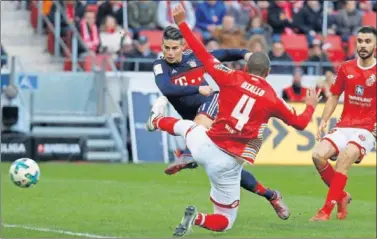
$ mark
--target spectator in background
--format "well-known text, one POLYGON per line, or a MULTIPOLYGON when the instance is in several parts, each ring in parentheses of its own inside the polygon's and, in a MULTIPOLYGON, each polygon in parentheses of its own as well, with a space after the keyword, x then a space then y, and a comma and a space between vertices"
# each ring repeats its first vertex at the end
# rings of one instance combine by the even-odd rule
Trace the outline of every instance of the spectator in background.
POLYGON ((265 24, 263 23, 261 18, 259 17, 255 17, 253 18, 252 18, 246 29, 245 38, 247 40, 249 40, 252 36, 257 35, 263 35, 269 45, 272 43, 272 28, 267 24, 265 24))
POLYGON ((190 28, 192 29, 195 27, 196 21, 195 11, 194 10, 191 2, 189 1, 172 1, 166 0, 168 1, 159 1, 157 9, 157 23, 160 28, 164 29, 169 26, 171 25, 175 25, 172 15, 172 9, 174 9, 178 4, 182 4, 183 2, 183 7, 185 8, 186 14, 186 21, 190 28))
POLYGON ((375 1, 373 5, 373 9, 371 9, 375 12, 377 12, 377 1, 375 1))
POLYGON ((2 45, 1 43, 1 49, 0 47, 1 51, 1 68, 3 68, 7 63, 7 59, 8 61, 7 57, 8 57, 6 52, 3 46, 2 45))
POLYGON ((263 35, 255 35, 249 39, 246 44, 246 48, 251 52, 263 52, 267 54, 268 54, 268 46, 266 40, 263 35))
MULTIPOLYGON (((78 28, 81 36, 86 46, 91 52, 96 53, 100 44, 99 35, 98 29, 96 25, 96 16, 95 12, 88 9, 88 11, 87 9, 83 18, 80 22, 78 28)), ((79 48, 79 54, 86 52, 85 47, 80 45, 79 48)))
POLYGON ((140 30, 145 29, 155 29, 156 27, 156 19, 157 3, 153 1, 148 1, 143 0, 139 1, 134 1, 128 2, 127 10, 128 16, 128 23, 130 27, 136 35, 140 30))
POLYGON ((270 74, 292 74, 293 71, 292 66, 293 62, 291 57, 286 53, 284 46, 281 42, 276 42, 274 43, 273 44, 272 49, 269 53, 269 57, 272 62, 272 66, 271 69, 270 74), (283 63, 287 63, 287 65, 280 65, 278 64, 274 65, 273 61, 277 61, 283 63))
POLYGON ((303 73, 301 69, 297 67, 294 71, 293 76, 293 82, 291 86, 284 88, 282 93, 282 97, 285 101, 292 102, 302 102, 306 99, 307 88, 303 87, 301 83, 302 83, 302 79, 303 73))
POLYGON ((220 45, 219 44, 216 40, 217 39, 209 39, 206 44, 206 48, 208 51, 212 51, 215 50, 220 49, 220 45))
POLYGON ((310 0, 308 1, 307 1, 305 6, 295 15, 294 19, 294 23, 295 25, 298 29, 299 33, 304 34, 306 35, 309 43, 310 45, 317 35, 317 34, 322 32, 323 13, 322 8, 318 0, 310 0))
POLYGON ((361 0, 359 4, 359 7, 362 12, 369 12, 373 11, 373 2, 377 2, 375 1, 373 1, 361 0))
POLYGON ((245 45, 244 36, 244 31, 239 28, 235 23, 234 19, 232 16, 228 15, 223 18, 223 22, 222 26, 216 27, 216 28, 213 32, 212 36, 217 39, 219 43, 221 48, 240 48, 244 46, 245 45))
POLYGON ((236 24, 243 30, 244 30, 250 25, 250 21, 255 18, 257 17, 261 17, 261 12, 259 8, 254 1, 239 1, 239 4, 231 4, 227 10, 227 15, 232 15, 235 20, 236 24))
POLYGON ((348 42, 348 40, 351 35, 356 34, 357 30, 362 26, 362 11, 358 10, 356 5, 356 1, 347 1, 344 8, 338 12, 337 17, 337 33, 342 37, 342 41, 344 42, 348 42))
MULTIPOLYGON (((315 39, 310 46, 309 52, 309 56, 306 62, 308 63, 313 62, 319 63, 323 66, 320 73, 318 74, 322 74, 328 70, 332 70, 333 68, 326 53, 323 49, 323 47, 321 41, 317 39, 315 39)), ((312 75, 317 74, 316 70, 316 66, 306 66, 305 69, 305 73, 309 75, 312 75)))
POLYGON ((260 9, 262 21, 264 23, 268 23, 268 10, 270 6, 270 2, 266 0, 258 0, 260 1, 256 1, 258 8, 260 9))
POLYGON ((117 58, 117 55, 121 49, 123 45, 133 41, 132 40, 130 36, 126 34, 124 30, 117 24, 116 20, 113 16, 109 15, 110 16, 107 16, 103 25, 101 26, 100 31, 100 52, 103 53, 107 53, 112 54, 113 59, 117 58))
MULTIPOLYGON (((135 47, 134 51, 130 52, 131 53, 126 54, 126 58, 136 58, 157 59, 157 54, 151 51, 150 47, 149 40, 146 36, 139 36, 139 37, 135 43, 135 47)), ((153 61, 149 63, 139 63, 139 67, 138 71, 153 71, 153 61)), ((125 69, 132 70, 137 70, 135 63, 126 63, 125 69)))
POLYGON ((99 3, 99 7, 98 9, 96 23, 98 27, 103 23, 106 17, 106 16, 110 15, 114 17, 119 25, 123 26, 123 12, 122 1, 116 0, 105 0, 107 1, 102 1, 99 3))
POLYGON ((325 78, 323 79, 318 79, 316 83, 316 87, 317 91, 320 90, 321 90, 321 94, 322 98, 320 102, 326 102, 327 100, 331 95, 332 94, 330 90, 332 83, 333 85, 334 77, 334 72, 331 70, 327 70, 325 73, 325 78))
POLYGON ((208 1, 198 4, 196 11, 196 27, 202 34, 204 40, 207 40, 212 37, 212 33, 216 30, 216 26, 221 25, 223 18, 226 14, 226 9, 224 3, 221 1, 212 0, 208 0, 208 1))
POLYGON ((270 26, 272 27, 274 35, 273 36, 273 41, 280 41, 280 35, 286 31, 286 28, 291 28, 293 22, 292 17, 292 13, 289 8, 289 3, 286 1, 271 1, 268 10, 268 17, 267 21, 270 26))

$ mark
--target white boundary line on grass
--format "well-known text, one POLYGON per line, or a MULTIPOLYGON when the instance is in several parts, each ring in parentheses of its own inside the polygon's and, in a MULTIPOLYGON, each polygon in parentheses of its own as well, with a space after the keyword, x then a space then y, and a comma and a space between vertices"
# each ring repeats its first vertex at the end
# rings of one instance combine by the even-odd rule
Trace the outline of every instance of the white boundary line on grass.
POLYGON ((44 232, 51 232, 55 233, 68 235, 75 236, 91 238, 115 238, 117 237, 112 237, 99 235, 87 233, 74 232, 65 230, 56 229, 46 228, 34 227, 22 225, 13 224, 9 224, 3 223, 3 227, 8 228, 21 228, 26 230, 30 230, 44 232))

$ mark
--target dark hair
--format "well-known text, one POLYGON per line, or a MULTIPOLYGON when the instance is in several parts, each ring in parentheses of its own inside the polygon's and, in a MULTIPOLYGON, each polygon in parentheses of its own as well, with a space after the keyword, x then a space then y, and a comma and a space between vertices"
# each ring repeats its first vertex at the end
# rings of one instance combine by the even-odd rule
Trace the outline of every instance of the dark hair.
POLYGON ((371 26, 364 26, 360 28, 357 33, 359 34, 360 33, 364 33, 362 34, 368 33, 372 33, 376 38, 377 36, 377 32, 376 28, 375 28, 371 26))
POLYGON ((254 52, 250 57, 247 62, 247 68, 248 72, 254 75, 261 76, 261 77, 265 76, 268 72, 270 68, 270 60, 267 54, 263 52, 254 52))
POLYGON ((172 26, 167 26, 163 33, 163 39, 166 40, 182 40, 183 38, 183 37, 179 30, 176 28, 172 26))

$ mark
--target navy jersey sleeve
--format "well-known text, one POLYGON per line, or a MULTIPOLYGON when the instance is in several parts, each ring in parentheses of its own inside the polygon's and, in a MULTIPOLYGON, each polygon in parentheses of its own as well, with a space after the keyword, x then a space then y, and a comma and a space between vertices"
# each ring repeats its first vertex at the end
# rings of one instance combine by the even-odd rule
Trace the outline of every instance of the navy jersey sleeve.
POLYGON ((158 60, 154 62, 153 69, 155 77, 155 80, 156 84, 163 95, 168 96, 182 96, 193 95, 199 93, 199 86, 181 86, 172 84, 170 80, 169 68, 167 64, 162 60, 158 60))
POLYGON ((234 61, 243 60, 245 56, 249 51, 245 49, 217 49, 219 50, 214 50, 211 52, 210 53, 221 62, 228 61, 234 61))

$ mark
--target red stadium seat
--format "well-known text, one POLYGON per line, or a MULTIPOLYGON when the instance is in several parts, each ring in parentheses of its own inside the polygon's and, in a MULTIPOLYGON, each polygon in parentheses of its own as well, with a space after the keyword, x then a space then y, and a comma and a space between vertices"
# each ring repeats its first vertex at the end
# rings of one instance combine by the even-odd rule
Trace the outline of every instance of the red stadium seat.
POLYGON ((330 61, 334 63, 337 62, 341 62, 345 60, 345 54, 344 50, 342 46, 342 41, 340 37, 341 36, 334 35, 330 35, 325 39, 323 43, 326 44, 330 44, 329 48, 326 51, 330 61))
POLYGON ((89 11, 96 12, 97 14, 99 6, 96 4, 88 4, 87 7, 88 12, 89 11))
POLYGON ((154 52, 160 52, 161 50, 162 39, 163 35, 163 31, 157 30, 143 30, 138 34, 141 36, 145 36, 148 38, 150 45, 151 50, 154 52))
POLYGON ((377 14, 374 12, 368 12, 363 15, 363 25, 367 25, 372 26, 376 28, 377 26, 377 14))
POLYGON ((54 53, 54 45, 55 43, 54 32, 49 29, 48 28, 47 35, 47 48, 49 53, 53 55, 54 53))
POLYGON ((283 34, 282 36, 281 34, 281 40, 283 44, 285 47, 286 51, 292 58, 294 62, 301 62, 305 61, 308 57, 308 45, 306 36, 302 34, 298 34, 290 35, 283 34))

